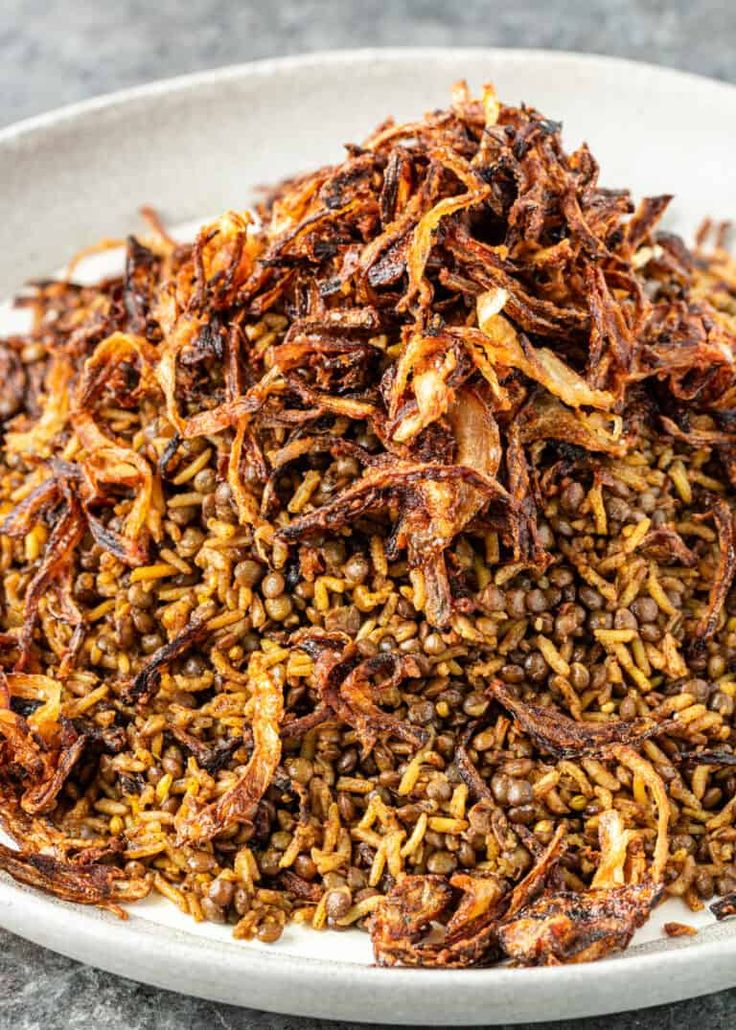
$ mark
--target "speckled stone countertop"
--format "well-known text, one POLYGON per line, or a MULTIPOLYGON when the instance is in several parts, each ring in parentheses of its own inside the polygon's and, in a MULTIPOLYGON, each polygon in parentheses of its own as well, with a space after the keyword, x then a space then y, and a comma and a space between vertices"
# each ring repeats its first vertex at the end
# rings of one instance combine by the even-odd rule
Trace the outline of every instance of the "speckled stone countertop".
MULTIPOLYGON (((166 76, 274 55, 330 48, 378 45, 471 45, 545 47, 605 53, 665 64, 736 82, 736 4, 731 0, 474 0, 449 5, 442 0, 286 0, 101 0, 4 0, 0 6, 0 125, 85 97, 166 76)), ((205 1027, 241 1030, 252 1027, 328 1030, 340 1024, 277 1016, 207 1002, 135 984, 53 954, 0 930, 0 1030, 85 1030, 89 1028, 130 1028, 134 1030, 168 1030, 205 1027)), ((543 1026, 581 1030, 672 1030, 696 1026, 701 1030, 732 1030, 736 1025, 736 989, 689 1002, 633 1013, 543 1026)))

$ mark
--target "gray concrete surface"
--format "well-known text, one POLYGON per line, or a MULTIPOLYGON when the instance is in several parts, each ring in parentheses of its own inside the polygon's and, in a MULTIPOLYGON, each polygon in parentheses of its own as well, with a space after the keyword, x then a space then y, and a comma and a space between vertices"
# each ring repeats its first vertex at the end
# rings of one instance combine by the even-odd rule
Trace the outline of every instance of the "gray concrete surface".
MULTIPOLYGON (((548 47, 605 53, 665 64, 736 82, 736 3, 732 0, 465 0, 406 0, 394 3, 375 0, 81 0, 2 0, 0 11, 0 125, 79 99, 157 78, 268 56, 339 47, 378 45, 480 45, 548 47)), ((88 1028, 171 1030, 175 1028, 330 1030, 339 1024, 275 1016, 206 1002, 141 986, 75 963, 0 931, 0 1028, 19 1030, 84 1030, 88 1028)), ((736 1025, 736 989, 686 1003, 612 1017, 544 1025, 561 1030, 679 1030, 695 1026, 700 1030, 732 1030, 736 1025)))

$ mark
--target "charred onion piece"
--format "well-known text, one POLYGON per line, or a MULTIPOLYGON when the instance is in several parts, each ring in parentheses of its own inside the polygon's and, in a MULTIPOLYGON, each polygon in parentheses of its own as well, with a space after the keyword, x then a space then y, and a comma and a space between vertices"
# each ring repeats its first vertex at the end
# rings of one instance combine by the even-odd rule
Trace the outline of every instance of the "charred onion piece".
POLYGON ((177 814, 176 826, 180 841, 207 841, 232 825, 250 817, 269 785, 280 760, 281 746, 279 727, 283 713, 283 695, 262 656, 256 655, 251 659, 249 674, 253 692, 249 704, 252 715, 253 752, 241 777, 219 800, 203 807, 195 798, 187 798, 177 814))
POLYGON ((120 908, 120 904, 136 901, 146 896, 150 891, 149 880, 127 878, 121 870, 113 866, 93 863, 84 864, 63 862, 49 855, 13 851, 0 843, 0 869, 8 873, 21 883, 44 890, 65 901, 95 905, 105 908, 122 918, 127 918, 127 914, 120 908))
POLYGON ((722 920, 731 916, 736 915, 736 892, 735 892, 720 899, 709 907, 718 920, 722 920))
POLYGON ((486 963, 497 957, 499 931, 504 922, 522 908, 540 891, 561 853, 564 833, 559 827, 550 843, 528 874, 509 894, 505 894, 499 879, 494 876, 455 874, 448 883, 436 876, 407 876, 381 901, 371 921, 371 937, 377 963, 384 965, 403 964, 417 966, 464 967, 486 963), (458 890, 462 896, 448 923, 443 937, 437 943, 422 940, 431 922, 447 911, 458 890))
POLYGON ((585 723, 577 722, 555 709, 532 705, 520 701, 506 684, 494 679, 489 688, 490 692, 512 715, 522 729, 546 751, 559 757, 571 757, 583 755, 602 756, 610 755, 617 746, 624 744, 636 744, 668 728, 652 719, 638 719, 630 722, 618 721, 603 723, 585 723))
POLYGON ((719 560, 715 579, 710 591, 708 605, 695 630, 695 634, 701 644, 711 638, 715 630, 728 592, 736 573, 736 524, 733 513, 726 501, 718 497, 713 503, 712 514, 717 528, 719 549, 719 560))
POLYGON ((582 896, 571 891, 542 897, 523 910, 519 917, 503 926, 499 931, 500 943, 509 957, 524 965, 538 965, 592 961, 627 946, 636 928, 643 924, 664 889, 659 884, 644 883, 611 889, 586 891, 582 896))
POLYGON ((193 620, 180 634, 159 649, 149 660, 126 689, 125 694, 126 700, 139 703, 147 701, 155 689, 163 669, 172 661, 188 651, 204 639, 208 632, 207 624, 201 620, 193 620))

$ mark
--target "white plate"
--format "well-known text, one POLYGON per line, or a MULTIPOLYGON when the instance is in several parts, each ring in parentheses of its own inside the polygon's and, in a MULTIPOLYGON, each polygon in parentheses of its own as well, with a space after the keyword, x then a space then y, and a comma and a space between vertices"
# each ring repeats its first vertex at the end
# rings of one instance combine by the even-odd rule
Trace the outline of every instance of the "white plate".
MULTIPOLYGON (((465 76, 474 87, 492 79, 506 102, 528 101, 563 122, 569 147, 585 138, 601 162, 604 185, 630 187, 637 193, 676 193, 668 224, 689 235, 704 217, 736 217, 733 128, 736 123, 736 88, 692 76, 612 59, 542 51, 468 50, 362 51, 263 62, 164 82, 73 107, 0 131, 0 218, 5 240, 0 252, 0 297, 59 266, 74 250, 103 236, 123 235, 137 226, 136 210, 143 202, 155 205, 170 223, 181 223, 226 207, 244 207, 255 186, 339 157, 342 142, 358 140, 389 112, 402 119, 446 103, 451 82, 465 76)), ((673 901, 660 909, 627 952, 595 964, 527 970, 387 970, 372 968, 366 935, 289 930, 276 946, 234 942, 225 928, 193 924, 160 898, 135 906, 125 924, 103 913, 69 906, 1 879, 0 924, 36 942, 108 970, 174 990, 285 1013, 377 1022, 428 1024, 511 1023, 599 1014, 683 999, 736 984, 736 922, 716 924, 708 913, 694 917, 673 901), (660 931, 664 919, 679 919, 702 927, 697 937, 669 940, 660 931)))

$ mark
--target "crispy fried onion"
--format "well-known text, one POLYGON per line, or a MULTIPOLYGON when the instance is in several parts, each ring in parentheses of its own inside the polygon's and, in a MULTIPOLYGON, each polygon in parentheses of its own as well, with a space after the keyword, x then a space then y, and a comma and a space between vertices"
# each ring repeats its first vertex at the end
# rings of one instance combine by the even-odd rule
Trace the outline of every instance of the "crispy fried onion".
POLYGON ((695 628, 695 635, 701 646, 713 635, 717 628, 726 598, 736 573, 736 522, 731 508, 723 498, 715 498, 712 505, 711 513, 717 529, 719 550, 719 557, 715 577, 711 587, 707 606, 695 628))
POLYGON ((46 544, 41 561, 26 589, 24 601, 24 620, 19 636, 19 657, 15 667, 20 671, 28 669, 31 664, 34 633, 40 617, 42 604, 49 611, 53 596, 56 600, 56 615, 72 629, 72 639, 68 651, 72 656, 81 643, 82 616, 72 596, 71 585, 74 552, 84 533, 85 517, 80 500, 67 477, 60 477, 42 482, 0 525, 0 532, 12 537, 22 537, 28 532, 38 516, 61 500, 62 507, 46 544))
POLYGON ((587 406, 606 411, 612 407, 615 398, 608 391, 591 388, 584 378, 567 365, 554 351, 548 348, 533 348, 524 335, 518 332, 502 312, 509 299, 508 290, 495 288, 480 295, 477 299, 477 314, 479 328, 487 339, 485 349, 488 359, 494 367, 500 366, 519 371, 539 384, 570 407, 577 408, 587 406))
POLYGON ((662 895, 663 885, 649 881, 613 889, 591 890, 582 894, 570 891, 542 896, 522 912, 517 919, 502 927, 499 932, 500 943, 506 955, 522 965, 551 965, 591 961, 627 946, 636 929, 646 921, 652 908, 662 895))
POLYGON ((457 967, 486 964, 498 958, 498 937, 505 920, 510 919, 540 891, 563 850, 564 829, 559 826, 550 843, 528 874, 513 890, 507 893, 496 875, 458 873, 448 880, 439 876, 404 876, 379 903, 370 922, 370 932, 376 960, 379 965, 395 965, 457 967), (445 921, 432 936, 433 924, 444 917, 445 921))
POLYGON ((489 693, 507 709, 523 732, 527 734, 544 750, 560 758, 578 757, 582 755, 605 757, 611 755, 619 745, 626 744, 635 745, 671 727, 671 723, 644 718, 628 721, 620 720, 604 723, 577 722, 556 709, 528 704, 517 698, 508 685, 494 678, 488 687, 489 693))
POLYGON ((97 543, 101 548, 132 567, 148 561, 148 551, 141 539, 131 539, 123 536, 111 528, 95 512, 96 507, 104 504, 104 498, 99 497, 94 486, 85 475, 83 469, 74 463, 53 459, 47 466, 50 473, 36 488, 7 515, 0 525, 0 533, 15 538, 25 537, 42 518, 47 518, 54 507, 71 496, 75 498, 73 505, 80 504, 86 525, 97 543))
POLYGON ((251 220, 250 214, 228 211, 220 219, 200 229, 186 274, 166 283, 157 295, 152 314, 163 330, 163 340, 157 349, 154 373, 165 399, 167 415, 174 429, 184 437, 197 434, 179 412, 180 389, 177 380, 177 365, 210 323, 205 311, 216 312, 232 304, 251 276, 255 258, 263 249, 262 239, 247 231, 251 220))
POLYGON ((294 645, 316 659, 315 668, 315 683, 324 707, 355 730, 366 757, 380 737, 393 737, 419 747, 426 743, 426 733, 400 719, 381 710, 376 701, 382 691, 392 690, 407 678, 417 678, 423 675, 415 656, 389 653, 380 653, 369 658, 363 658, 355 646, 345 635, 306 631, 291 638, 294 645))
POLYGON ((94 417, 94 403, 106 386, 112 385, 116 397, 126 392, 127 371, 135 361, 139 368, 138 393, 157 393, 153 364, 156 356, 155 349, 144 339, 135 335, 117 332, 102 340, 84 364, 74 398, 71 421, 83 453, 79 464, 88 523, 94 535, 100 539, 105 547, 130 564, 143 564, 147 559, 147 550, 142 542, 144 528, 157 540, 160 535, 161 503, 153 471, 147 460, 134 449, 107 437, 94 417), (125 487, 133 491, 133 498, 125 522, 125 534, 121 537, 107 530, 92 513, 91 508, 101 499, 107 500, 105 486, 125 487))
POLYGON ((598 827, 600 846, 599 864, 591 884, 592 888, 616 888, 624 885, 626 881, 626 864, 629 846, 637 837, 637 831, 625 829, 621 815, 616 809, 609 809, 602 812, 599 817, 598 827))
POLYGON ((650 764, 629 747, 614 748, 613 755, 648 787, 657 810, 655 843, 651 865, 644 879, 626 875, 629 845, 638 837, 637 832, 625 830, 620 813, 614 809, 603 813, 599 818, 600 861, 590 889, 582 892, 564 891, 545 894, 523 909, 516 919, 506 923, 499 931, 499 941, 506 955, 523 965, 542 965, 590 961, 627 946, 636 929, 645 922, 664 890, 663 876, 668 854, 669 803, 663 782, 650 764))
POLYGON ((430 151, 430 159, 450 170, 466 188, 466 192, 457 196, 444 198, 422 217, 412 235, 407 257, 407 265, 409 276, 409 287, 402 303, 405 307, 418 293, 426 301, 432 290, 424 274, 432 249, 435 236, 444 219, 481 203, 490 195, 490 189, 475 170, 458 155, 447 148, 437 148, 430 151))
POLYGON ((736 892, 726 895, 710 906, 711 911, 719 921, 732 916, 736 915, 736 892))
POLYGON ((513 505, 506 490, 493 477, 464 465, 416 464, 397 460, 386 467, 372 468, 333 502, 297 519, 278 533, 286 542, 294 542, 308 535, 340 528, 369 512, 385 512, 395 517, 394 539, 396 548, 407 549, 410 565, 423 573, 426 593, 425 614, 434 625, 443 626, 449 624, 451 609, 450 590, 444 558, 445 549, 483 503, 493 501, 513 518, 513 505))
POLYGON ((236 502, 241 524, 258 528, 264 528, 270 525, 261 517, 257 499, 253 492, 248 486, 242 474, 243 457, 246 450, 249 429, 247 418, 242 418, 237 425, 228 461, 227 480, 236 502))
POLYGON ((86 748, 88 741, 84 734, 78 735, 72 730, 68 735, 70 742, 63 742, 59 750, 49 756, 49 772, 40 783, 27 787, 21 799, 21 808, 30 814, 40 814, 48 812, 55 807, 58 795, 86 748))
POLYGON ((160 535, 160 509, 154 497, 154 474, 148 461, 136 451, 107 438, 87 412, 74 412, 72 420, 76 434, 84 453, 82 464, 86 474, 98 493, 104 494, 103 484, 124 486, 134 491, 134 498, 125 521, 126 535, 132 545, 137 542, 144 528, 148 529, 156 540, 160 535))
POLYGON ((112 391, 115 396, 120 395, 125 388, 122 384, 127 384, 127 372, 133 362, 138 363, 140 380, 137 390, 142 393, 157 390, 153 369, 157 351, 145 338, 129 333, 115 332, 100 342, 84 364, 75 394, 74 409, 90 409, 105 387, 112 384, 116 377, 120 377, 121 386, 116 386, 112 391))
POLYGON ((175 823, 179 841, 201 842, 209 840, 235 823, 246 821, 252 817, 258 804, 271 782, 281 757, 280 725, 283 715, 283 690, 269 669, 267 655, 256 651, 251 657, 248 668, 248 685, 252 693, 246 705, 245 715, 250 719, 253 741, 253 750, 245 770, 235 784, 217 800, 205 805, 192 792, 186 795, 176 816, 175 823))
POLYGON ((74 372, 74 366, 65 354, 54 354, 49 362, 45 380, 45 395, 41 415, 37 422, 29 428, 25 428, 25 421, 22 416, 13 423, 13 427, 5 436, 5 445, 11 453, 27 455, 40 459, 48 458, 52 450, 51 444, 66 425, 68 419, 70 402, 70 385, 74 372))
MULTIPOLYGON (((0 677, 0 752, 5 766, 18 771, 34 785, 50 779, 50 766, 48 749, 42 736, 27 720, 11 709, 11 697, 30 693, 32 701, 37 699, 37 691, 29 689, 25 682, 20 688, 16 683, 12 688, 7 675, 3 673, 0 677)), ((56 729, 60 693, 60 689, 50 691, 43 708, 47 708, 47 715, 53 716, 41 722, 41 728, 51 735, 56 729)), ((33 678, 22 674, 14 674, 27 681, 33 678)), ((33 719, 42 708, 38 709, 30 715, 33 719)))
POLYGON ((17 672, 5 674, 0 672, 0 754, 5 768, 12 770, 25 787, 20 802, 23 811, 30 814, 44 813, 54 808, 59 793, 86 746, 88 738, 83 734, 78 734, 68 720, 60 718, 62 684, 48 676, 17 672), (37 707, 25 718, 11 708, 13 698, 24 701, 37 703, 37 707))
POLYGON ((63 900, 81 904, 95 905, 106 909, 121 918, 127 918, 127 913, 119 906, 142 899, 150 892, 149 878, 130 878, 116 866, 98 863, 85 864, 63 861, 50 855, 23 851, 14 851, 0 843, 0 869, 8 873, 16 880, 29 886, 38 888, 63 900))
POLYGON ((541 543, 538 528, 537 507, 531 481, 529 465, 517 426, 513 425, 508 429, 508 444, 506 454, 507 475, 510 491, 519 516, 510 522, 510 534, 513 542, 514 558, 542 572, 549 564, 551 556, 546 553, 541 543))
POLYGON ((2 675, 8 700, 4 707, 10 708, 10 699, 15 698, 39 703, 37 708, 27 718, 29 728, 47 744, 53 745, 56 739, 59 727, 62 687, 60 682, 46 675, 15 672, 2 675))
POLYGON ((82 616, 72 594, 72 584, 74 553, 86 529, 90 531, 96 542, 104 549, 127 564, 140 564, 147 559, 147 552, 138 539, 125 538, 107 526, 91 510, 96 501, 93 488, 77 465, 53 460, 49 465, 50 474, 0 522, 0 533, 20 540, 52 520, 53 527, 37 569, 26 589, 24 603, 24 621, 19 637, 18 669, 27 669, 31 666, 34 634, 39 618, 45 630, 50 626, 45 616, 53 616, 52 626, 64 622, 71 630, 71 637, 67 644, 49 635, 49 644, 61 659, 59 675, 67 676, 83 643, 84 627, 82 616))
POLYGON ((190 623, 176 636, 158 649, 128 685, 124 692, 125 701, 143 703, 148 701, 158 686, 163 669, 170 663, 204 640, 209 631, 205 620, 193 619, 190 623))
POLYGON ((457 356, 453 348, 448 348, 446 339, 440 336, 413 335, 404 349, 397 365, 390 403, 389 416, 399 420, 393 431, 393 439, 399 443, 406 443, 414 438, 425 428, 446 414, 456 397, 451 380, 458 367, 457 356), (404 394, 410 378, 413 401, 410 405, 402 404, 404 394))
POLYGON ((526 443, 554 440, 580 447, 589 452, 606 453, 615 456, 623 456, 626 452, 626 444, 622 437, 623 422, 620 416, 569 408, 550 395, 537 390, 519 412, 517 424, 520 439, 526 443))

